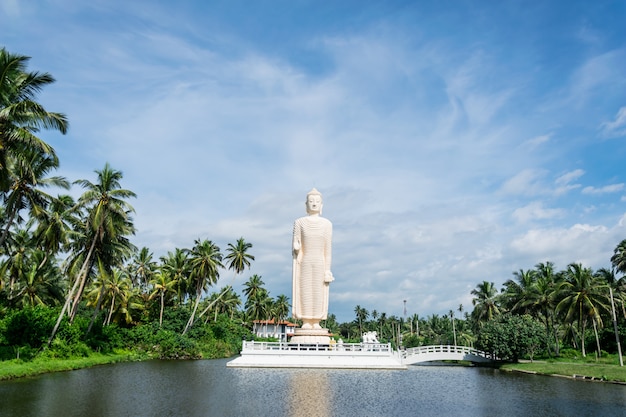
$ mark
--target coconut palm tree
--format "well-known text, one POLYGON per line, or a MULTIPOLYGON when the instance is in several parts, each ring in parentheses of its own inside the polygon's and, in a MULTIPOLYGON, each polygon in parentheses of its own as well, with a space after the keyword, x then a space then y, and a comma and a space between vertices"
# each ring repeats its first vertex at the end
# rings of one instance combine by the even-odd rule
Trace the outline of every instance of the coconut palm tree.
POLYGON ((96 170, 97 182, 93 183, 87 180, 79 180, 74 182, 86 189, 79 199, 76 207, 84 212, 82 238, 75 242, 75 253, 71 256, 70 263, 74 265, 82 264, 71 288, 52 332, 49 342, 54 338, 63 317, 71 303, 70 322, 74 318, 89 276, 96 258, 103 262, 108 272, 113 266, 122 266, 125 261, 135 249, 128 239, 128 235, 134 234, 134 228, 131 215, 134 210, 126 199, 137 196, 131 191, 121 188, 122 171, 113 170, 107 162, 102 170, 96 170))
POLYGON ((253 320, 254 325, 253 328, 254 333, 256 330, 256 321, 267 320, 270 316, 273 302, 266 289, 260 287, 255 291, 250 293, 245 304, 246 313, 251 320, 253 320))
POLYGON ((230 285, 220 290, 220 293, 213 293, 209 299, 209 306, 203 311, 210 311, 212 308, 214 315, 214 321, 217 321, 217 317, 219 313, 227 314, 232 319, 235 313, 242 304, 241 300, 230 285))
POLYGON ((513 313, 524 314, 528 314, 532 313, 533 307, 528 301, 530 292, 532 291, 536 281, 536 275, 534 270, 525 270, 521 269, 513 274, 515 278, 505 281, 501 294, 501 303, 504 308, 513 313))
POLYGON ((174 252, 168 252, 167 255, 160 258, 162 265, 161 264, 162 273, 167 273, 175 283, 174 287, 175 287, 178 297, 178 304, 182 304, 183 301, 188 291, 188 278, 190 274, 190 266, 188 254, 188 250, 177 248, 175 248, 174 252))
POLYGON ((169 272, 162 267, 161 270, 153 275, 151 282, 153 290, 149 298, 159 297, 160 306, 159 317, 159 327, 163 326, 162 325, 164 308, 166 299, 169 294, 175 294, 176 292, 177 280, 171 276, 169 272))
POLYGON ((73 226, 78 223, 78 218, 73 209, 75 204, 73 198, 67 195, 62 195, 52 200, 47 210, 42 213, 37 219, 37 226, 33 236, 36 241, 38 246, 42 248, 46 255, 46 260, 55 256, 61 251, 68 250, 71 238, 78 235, 73 231, 73 226))
POLYGON ((354 310, 356 317, 356 319, 357 323, 358 321, 360 334, 363 335, 363 322, 367 320, 369 316, 369 313, 367 309, 363 308, 359 305, 357 305, 354 310))
POLYGON ((614 329, 618 351, 620 366, 623 366, 623 362, 621 346, 618 329, 614 298, 613 295, 613 288, 615 287, 616 281, 615 275, 613 269, 602 268, 596 271, 596 276, 601 279, 607 282, 609 290, 610 295, 611 309, 611 313, 614 329))
POLYGON ((626 275, 626 238, 618 244, 614 250, 614 254, 611 258, 611 262, 615 270, 625 275, 626 275))
POLYGON ((36 95, 46 86, 55 82, 54 78, 49 73, 29 72, 27 68, 29 57, 10 53, 4 48, 0 48, 0 196, 9 189, 11 173, 9 169, 9 161, 22 159, 24 152, 35 151, 55 158, 54 151, 50 146, 35 135, 41 129, 53 129, 65 134, 68 128, 68 122, 65 115, 48 111, 36 101, 36 95))
MULTIPOLYGON (((579 263, 571 263, 565 272, 565 280, 562 287, 564 293, 564 297, 556 306, 557 310, 566 312, 565 320, 570 323, 577 322, 581 346, 581 354, 586 357, 585 346, 585 332, 588 319, 591 318, 595 331, 597 326, 602 324, 600 311, 609 311, 606 303, 607 299, 606 295, 607 285, 594 276, 590 268, 585 268, 579 263)), ((599 345, 598 338, 596 330, 596 340, 599 345)))
POLYGON ((223 256, 218 246, 209 240, 200 240, 196 240, 193 248, 189 251, 191 272, 190 277, 194 283, 195 293, 195 301, 192 313, 183 332, 183 336, 193 324, 195 319, 195 315, 201 298, 202 292, 207 290, 209 286, 215 284, 219 278, 219 268, 224 268, 222 262, 223 256))
POLYGON ((492 319, 497 315, 500 314, 500 309, 497 298, 497 291, 493 282, 484 281, 477 285, 476 289, 472 290, 471 294, 475 296, 472 300, 474 307, 472 314, 474 318, 479 326, 483 323, 492 319))
POLYGON ((0 234, 0 248, 6 240, 11 226, 16 222, 20 223, 24 220, 20 217, 20 211, 26 209, 31 217, 35 218, 44 216, 47 208, 53 199, 53 197, 43 192, 40 188, 53 186, 68 189, 70 184, 65 178, 58 176, 47 177, 50 171, 57 169, 59 165, 58 159, 53 155, 44 154, 35 149, 29 149, 22 151, 22 157, 9 160, 8 168, 10 172, 7 179, 10 183, 9 189, 4 195, 6 214, 7 215, 2 232, 0 234))
POLYGON ((151 281, 156 268, 157 263, 153 259, 153 254, 147 247, 143 247, 138 253, 136 253, 131 265, 130 270, 131 271, 130 275, 135 285, 143 289, 146 289, 151 281))
MULTIPOLYGON (((236 245, 229 242, 225 259, 227 260, 227 269, 232 269, 234 272, 233 280, 247 268, 250 268, 251 262, 255 260, 254 256, 246 252, 253 246, 251 243, 247 243, 243 238, 238 239, 236 245)), ((223 292, 212 301, 198 316, 201 317, 217 302, 218 302, 225 293, 230 290, 232 284, 225 287, 223 292)))
POLYGON ((286 295, 282 294, 276 297, 276 299, 273 304, 273 308, 272 310, 274 314, 276 320, 276 324, 279 325, 289 316, 290 308, 291 306, 289 302, 289 298, 286 295))
MULTIPOLYGON (((250 277, 246 283, 244 283, 244 288, 243 293, 246 297, 248 301, 251 298, 255 297, 256 293, 261 291, 265 291, 263 287, 264 283, 261 276, 255 274, 250 277)), ((246 303, 247 305, 247 300, 246 303)))
POLYGON ((63 300, 62 288, 60 283, 61 277, 60 272, 54 263, 42 261, 47 256, 41 251, 36 249, 29 255, 28 266, 24 272, 22 281, 18 283, 18 290, 14 297, 15 301, 23 306, 50 305, 55 305, 63 300))
POLYGON ((451 320, 452 324, 453 336, 454 346, 457 346, 456 328, 455 323, 455 314, 453 310, 449 310, 449 312, 448 314, 451 320))

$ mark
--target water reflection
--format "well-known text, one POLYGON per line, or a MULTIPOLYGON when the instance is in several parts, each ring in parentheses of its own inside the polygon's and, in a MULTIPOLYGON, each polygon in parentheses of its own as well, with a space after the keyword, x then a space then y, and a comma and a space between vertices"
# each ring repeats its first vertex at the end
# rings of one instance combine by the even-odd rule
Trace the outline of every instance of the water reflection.
POLYGON ((289 415, 292 417, 321 417, 331 415, 331 410, 330 403, 332 394, 329 385, 328 375, 326 371, 306 370, 301 370, 301 372, 292 373, 288 378, 289 394, 289 415))
POLYGON ((317 369, 274 369, 226 368, 226 360, 158 361, 119 364, 12 381, 0 381, 0 416, 39 417, 106 416, 186 416, 270 416, 274 417, 325 416, 465 416, 588 416, 623 415, 626 408, 626 386, 578 381, 560 378, 508 373, 491 369, 450 366, 428 366, 410 367, 405 371, 317 369))

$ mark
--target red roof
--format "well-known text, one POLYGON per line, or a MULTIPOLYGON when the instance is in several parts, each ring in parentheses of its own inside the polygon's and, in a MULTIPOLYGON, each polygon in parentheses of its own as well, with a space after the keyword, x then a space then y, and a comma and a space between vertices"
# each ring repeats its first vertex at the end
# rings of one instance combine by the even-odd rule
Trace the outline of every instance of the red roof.
MULTIPOLYGON (((270 320, 254 320, 253 323, 262 324, 275 324, 273 319, 270 320)), ((289 327, 294 327, 297 325, 295 324, 284 320, 279 323, 281 325, 285 325, 289 327)))

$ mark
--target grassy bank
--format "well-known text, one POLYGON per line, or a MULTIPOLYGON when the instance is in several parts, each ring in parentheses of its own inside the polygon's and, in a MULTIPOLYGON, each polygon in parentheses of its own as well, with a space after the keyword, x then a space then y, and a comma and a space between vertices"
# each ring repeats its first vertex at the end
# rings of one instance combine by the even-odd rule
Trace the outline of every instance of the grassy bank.
POLYGON ((4 380, 38 375, 51 372, 66 371, 113 363, 133 361, 148 359, 147 356, 129 352, 121 352, 112 354, 105 354, 95 353, 91 354, 87 357, 65 359, 51 358, 36 358, 29 361, 25 361, 18 359, 0 362, 0 380, 4 380))
POLYGON ((626 366, 622 367, 619 366, 619 359, 616 355, 605 358, 601 358, 593 361, 582 359, 565 359, 527 362, 502 365, 500 369, 507 371, 515 371, 548 375, 556 375, 586 379, 601 380, 605 381, 626 383, 626 366))

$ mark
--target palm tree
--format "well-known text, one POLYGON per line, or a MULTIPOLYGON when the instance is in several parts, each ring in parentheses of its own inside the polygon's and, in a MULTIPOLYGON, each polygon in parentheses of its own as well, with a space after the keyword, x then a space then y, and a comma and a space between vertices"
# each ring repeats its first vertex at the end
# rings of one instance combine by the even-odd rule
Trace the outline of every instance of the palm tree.
POLYGON ((227 254, 225 258, 227 260, 228 268, 234 270, 235 275, 242 273, 246 267, 250 269, 251 261, 255 261, 255 257, 247 252, 253 245, 245 241, 243 237, 237 240, 236 245, 228 243, 227 254))
POLYGON ((72 287, 68 293, 66 300, 52 332, 49 342, 54 338, 63 317, 71 302, 70 322, 74 318, 86 284, 88 275, 92 268, 94 261, 94 255, 104 263, 107 270, 116 265, 121 266, 126 258, 132 253, 134 247, 128 240, 126 236, 134 233, 134 228, 130 214, 135 210, 125 199, 137 196, 131 191, 121 188, 120 181, 122 177, 121 171, 113 170, 107 162, 102 170, 96 170, 98 181, 94 183, 83 179, 74 182, 87 189, 78 200, 77 207, 85 211, 86 216, 83 223, 83 234, 84 240, 79 241, 73 261, 83 262, 72 287))
POLYGON ((596 272, 596 276, 603 280, 607 282, 609 288, 610 296, 611 308, 611 312, 614 329, 618 351, 620 366, 623 366, 623 362, 621 346, 618 329, 616 316, 614 299, 613 294, 613 288, 616 282, 614 271, 606 268, 601 268, 596 272))
POLYGON ((231 286, 227 286, 218 293, 213 293, 209 300, 209 306, 203 311, 206 312, 213 308, 214 316, 214 321, 217 321, 217 317, 219 313, 227 314, 232 319, 235 313, 242 304, 240 299, 231 286))
MULTIPOLYGON (((233 282, 237 275, 238 275, 244 271, 246 267, 250 268, 251 261, 254 261, 254 256, 246 252, 253 246, 251 243, 247 243, 243 238, 238 239, 236 245, 228 243, 227 254, 225 258, 227 261, 227 269, 231 269, 234 270, 233 282)), ((201 317, 212 307, 214 303, 219 301, 222 296, 232 287, 230 285, 225 287, 224 291, 203 310, 198 316, 201 317)))
MULTIPOLYGON (((603 293, 606 288, 607 284, 603 283, 597 278, 593 276, 591 269, 585 268, 580 263, 571 263, 565 273, 565 280, 563 284, 564 297, 557 305, 557 310, 566 312, 565 320, 571 323, 577 320, 581 347, 582 357, 586 356, 585 347, 585 331, 588 318, 591 318, 595 330, 597 324, 602 324, 600 310, 608 311, 606 304, 606 297, 603 293)), ((598 343, 598 337, 596 331, 596 340, 598 343)))
POLYGON ((535 275, 536 280, 531 290, 527 295, 528 300, 527 303, 531 305, 536 317, 543 322, 546 328, 546 345, 550 353, 550 339, 552 338, 554 342, 554 350, 556 355, 559 355, 559 344, 558 328, 556 320, 556 310, 557 300, 560 296, 563 280, 563 274, 556 274, 553 263, 548 261, 544 263, 538 263, 535 267, 535 275))
POLYGON ((626 238, 617 245, 611 258, 611 262, 615 270, 622 273, 626 275, 626 238))
POLYGON ((54 305, 63 300, 63 296, 60 283, 60 272, 56 266, 50 262, 42 262, 46 255, 40 250, 35 250, 29 257, 28 264, 30 265, 24 272, 22 281, 18 283, 19 288, 14 298, 20 304, 24 306, 49 305, 54 305))
POLYGON ((132 263, 131 274, 132 279, 135 285, 145 289, 151 281, 156 268, 156 262, 153 261, 153 255, 147 247, 143 247, 136 255, 132 263))
POLYGON ((497 315, 500 314, 500 309, 497 300, 497 291, 493 282, 484 281, 477 285, 476 289, 472 290, 470 293, 476 297, 471 300, 474 307, 472 314, 479 326, 483 323, 492 319, 497 315))
POLYGON ((289 299, 286 295, 282 294, 278 296, 274 302, 272 310, 275 316, 277 329, 280 328, 281 323, 289 316, 290 308, 291 306, 289 302, 289 299))
POLYGON ((0 248, 7 239, 10 228, 16 220, 19 224, 23 219, 18 215, 22 209, 28 209, 30 216, 35 218, 43 216, 47 207, 54 198, 39 189, 52 186, 68 189, 70 184, 65 178, 57 176, 47 177, 50 171, 58 168, 59 162, 56 156, 44 154, 34 149, 23 150, 21 158, 10 160, 9 167, 10 174, 7 179, 11 182, 9 189, 5 195, 5 200, 7 215, 0 238, 0 248))
POLYGON ((249 279, 245 284, 244 282, 244 288, 243 293, 246 297, 248 301, 251 298, 255 297, 256 293, 261 291, 265 291, 263 287, 264 283, 261 276, 254 274, 249 279))
POLYGON ((272 301, 266 289, 260 287, 254 292, 250 293, 245 304, 246 314, 252 319, 254 324, 253 328, 253 332, 255 332, 256 322, 259 321, 268 319, 270 315, 272 306, 272 301))
POLYGON ((58 252, 68 249, 71 237, 77 234, 73 230, 73 225, 77 223, 78 219, 73 211, 74 201, 72 197, 67 195, 62 195, 52 200, 47 210, 40 215, 37 219, 37 227, 34 233, 34 237, 38 244, 46 253, 46 260, 55 256, 58 252))
POLYGON ((367 320, 369 316, 369 313, 367 309, 363 308, 359 305, 357 305, 354 310, 359 327, 360 334, 363 335, 363 322, 367 320))
POLYGON ((187 332, 188 328, 192 326, 194 322, 195 316, 200 300, 202 292, 206 290, 211 285, 215 284, 219 278, 219 273, 218 268, 223 268, 222 260, 223 258, 219 247, 209 240, 196 240, 194 246, 190 251, 190 260, 191 272, 190 277, 195 284, 195 301, 192 313, 183 332, 183 336, 187 332))
POLYGON ((176 293, 175 288, 177 285, 177 280, 171 276, 169 271, 165 268, 161 268, 161 271, 154 274, 151 283, 153 287, 153 291, 149 297, 152 298, 159 296, 160 305, 159 318, 159 327, 163 326, 162 325, 166 296, 170 293, 176 293))
POLYGON ((532 312, 532 305, 529 305, 528 300, 528 294, 531 292, 536 281, 535 270, 525 270, 521 269, 517 272, 513 273, 515 280, 509 279, 504 283, 504 287, 502 291, 501 298, 503 306, 509 311, 513 313, 528 314, 532 312))
POLYGON ((454 316, 455 314, 453 310, 449 310, 449 315, 451 319, 452 324, 453 334, 454 346, 457 346, 456 330, 455 323, 455 318, 454 316))
POLYGON ((179 248, 175 248, 174 252, 168 252, 166 256, 160 258, 162 265, 162 272, 167 273, 176 284, 174 285, 178 296, 178 303, 182 304, 183 300, 188 289, 188 279, 190 272, 190 265, 188 257, 188 251, 179 248))
POLYGON ((65 134, 68 127, 66 116, 60 113, 49 112, 40 104, 35 101, 37 94, 46 86, 54 82, 54 78, 49 73, 27 72, 27 65, 30 57, 9 53, 5 48, 0 48, 0 196, 9 189, 10 175, 8 164, 10 160, 21 159, 23 153, 31 150, 54 157, 54 151, 50 146, 35 135, 41 129, 53 129, 65 134))

